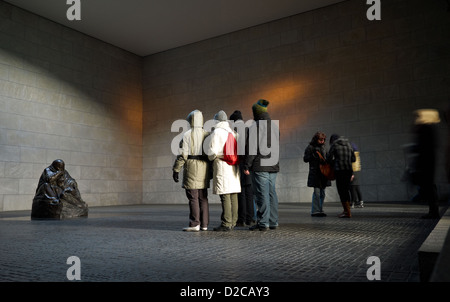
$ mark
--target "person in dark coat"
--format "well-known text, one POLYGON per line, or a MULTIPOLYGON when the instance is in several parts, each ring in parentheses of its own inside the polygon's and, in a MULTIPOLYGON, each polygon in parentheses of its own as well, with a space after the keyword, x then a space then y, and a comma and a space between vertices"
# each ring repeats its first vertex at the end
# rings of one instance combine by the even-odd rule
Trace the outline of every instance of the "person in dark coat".
MULTIPOLYGON (((249 226, 254 224, 254 206, 253 195, 252 180, 251 175, 245 175, 244 170, 245 154, 247 154, 246 150, 242 151, 238 149, 239 159, 239 164, 241 179, 241 191, 238 195, 238 218, 236 226, 243 227, 247 225, 249 226)), ((238 148, 240 147, 245 149, 245 141, 249 134, 248 129, 245 125, 243 119, 241 111, 235 110, 230 116, 230 120, 234 121, 234 130, 239 133, 238 144, 238 148)))
POLYGON ((428 109, 421 109, 414 112, 415 116, 414 127, 413 131, 415 135, 415 146, 413 147, 413 151, 416 155, 416 159, 413 166, 412 182, 418 186, 421 199, 427 201, 429 205, 429 212, 421 218, 440 218, 437 192, 435 182, 435 175, 437 140, 437 131, 436 126, 440 121, 438 110, 428 109))
POLYGON ((445 116, 447 124, 447 140, 446 159, 446 168, 447 180, 450 185, 450 104, 446 112, 445 116))
POLYGON ((325 146, 326 136, 323 132, 316 132, 308 146, 305 150, 303 159, 305 163, 309 163, 309 170, 307 186, 314 188, 312 196, 311 216, 320 217, 326 216, 323 210, 323 203, 326 195, 325 190, 327 186, 331 186, 331 181, 326 178, 320 171, 320 164, 322 160, 319 155, 318 152, 322 155, 322 159, 326 157, 326 150, 325 146))

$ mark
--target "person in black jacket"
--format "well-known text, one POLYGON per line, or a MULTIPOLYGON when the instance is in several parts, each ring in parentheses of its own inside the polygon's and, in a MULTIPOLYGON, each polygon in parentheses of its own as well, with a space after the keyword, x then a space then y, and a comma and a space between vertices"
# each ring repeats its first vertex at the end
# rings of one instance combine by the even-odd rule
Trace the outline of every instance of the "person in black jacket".
POLYGON ((272 121, 267 111, 267 107, 269 103, 267 100, 260 99, 252 107, 253 114, 255 122, 249 129, 249 139, 246 141, 250 152, 245 156, 244 173, 249 176, 251 170, 253 190, 257 207, 257 223, 248 229, 255 230, 265 231, 269 229, 276 229, 278 226, 278 199, 275 187, 277 174, 279 171, 279 129, 276 122, 272 121))
POLYGON ((419 186, 419 193, 422 199, 427 201, 429 205, 429 213, 421 217, 435 219, 440 218, 438 197, 435 182, 435 172, 437 157, 436 153, 438 140, 436 127, 439 122, 440 124, 439 111, 432 109, 419 109, 414 112, 415 116, 414 126, 413 130, 415 135, 416 142, 413 148, 416 155, 413 167, 414 172, 412 176, 413 183, 419 186))
POLYGON ((322 160, 319 155, 318 152, 322 155, 322 159, 326 157, 326 150, 325 146, 326 136, 323 132, 316 132, 308 146, 305 150, 303 159, 305 163, 309 163, 309 169, 307 186, 314 188, 312 199, 311 216, 322 217, 326 216, 323 210, 323 203, 326 195, 325 190, 327 186, 331 186, 331 182, 321 173, 320 168, 320 164, 322 160))
MULTIPOLYGON (((240 177, 241 185, 241 191, 238 195, 238 218, 236 226, 242 227, 248 225, 252 225, 254 222, 254 211, 253 192, 251 175, 246 175, 244 172, 245 154, 247 154, 246 150, 242 150, 242 151, 238 149, 239 159, 239 164, 241 179, 240 177)), ((245 147, 245 141, 248 136, 248 128, 244 125, 242 114, 240 110, 235 110, 230 116, 230 120, 234 122, 234 130, 239 133, 238 143, 238 147, 245 147)))
POLYGON ((334 133, 330 138, 330 149, 327 155, 327 161, 334 166, 336 180, 336 184, 341 203, 344 209, 343 213, 338 216, 340 218, 351 218, 350 203, 350 186, 352 175, 353 175, 352 164, 356 159, 354 152, 348 140, 345 138, 334 133))

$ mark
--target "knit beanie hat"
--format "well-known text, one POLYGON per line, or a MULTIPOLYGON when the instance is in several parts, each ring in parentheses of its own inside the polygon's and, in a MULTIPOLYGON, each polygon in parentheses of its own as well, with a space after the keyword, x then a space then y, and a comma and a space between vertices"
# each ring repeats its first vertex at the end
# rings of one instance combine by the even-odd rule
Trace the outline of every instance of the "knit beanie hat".
POLYGON ((267 107, 269 103, 267 100, 261 99, 260 98, 252 107, 253 114, 255 119, 261 115, 262 113, 266 113, 267 111, 267 107))
POLYGON ((235 110, 231 116, 230 114, 230 120, 236 121, 239 120, 243 120, 242 114, 241 111, 237 110, 236 111, 235 110))
POLYGON ((227 121, 227 117, 226 113, 222 110, 220 111, 219 112, 215 114, 214 119, 215 120, 219 121, 219 122, 223 121, 227 121))

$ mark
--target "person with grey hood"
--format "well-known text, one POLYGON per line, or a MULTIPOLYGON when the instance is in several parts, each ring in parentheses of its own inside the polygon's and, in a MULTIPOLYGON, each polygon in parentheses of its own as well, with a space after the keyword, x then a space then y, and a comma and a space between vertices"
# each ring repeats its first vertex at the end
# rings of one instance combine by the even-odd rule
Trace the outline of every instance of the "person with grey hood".
POLYGON ((352 167, 352 163, 356 161, 355 153, 347 139, 334 133, 330 138, 330 148, 326 160, 333 166, 335 173, 337 189, 344 212, 337 217, 342 218, 352 218, 350 207, 350 185, 353 172, 352 167))
POLYGON ((210 164, 207 157, 203 152, 203 142, 210 133, 203 129, 203 117, 202 112, 198 110, 194 110, 188 115, 187 120, 192 128, 184 133, 183 138, 180 144, 179 154, 176 159, 173 166, 173 178, 175 182, 179 182, 179 173, 183 167, 183 179, 182 186, 185 190, 189 203, 189 226, 183 229, 185 231, 206 231, 209 223, 209 206, 207 189, 209 188, 210 178, 210 164))
POLYGON ((236 225, 238 217, 238 194, 241 190, 239 164, 231 165, 224 160, 224 148, 230 133, 238 141, 238 134, 231 129, 225 112, 221 110, 214 116, 214 120, 217 121, 211 134, 209 148, 207 153, 210 161, 213 161, 213 194, 216 194, 220 196, 222 206, 221 225, 214 228, 214 231, 232 231, 236 225))

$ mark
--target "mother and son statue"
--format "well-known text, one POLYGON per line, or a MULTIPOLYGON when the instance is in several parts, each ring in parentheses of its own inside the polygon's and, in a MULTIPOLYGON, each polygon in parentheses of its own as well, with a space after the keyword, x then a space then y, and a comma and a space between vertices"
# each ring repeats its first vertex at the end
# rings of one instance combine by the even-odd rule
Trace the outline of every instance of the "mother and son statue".
POLYGON ((59 159, 53 161, 51 165, 44 169, 40 177, 32 205, 31 219, 59 219, 79 217, 88 217, 88 205, 82 200, 76 180, 71 177, 69 173, 65 169, 65 164, 63 160, 59 159))

